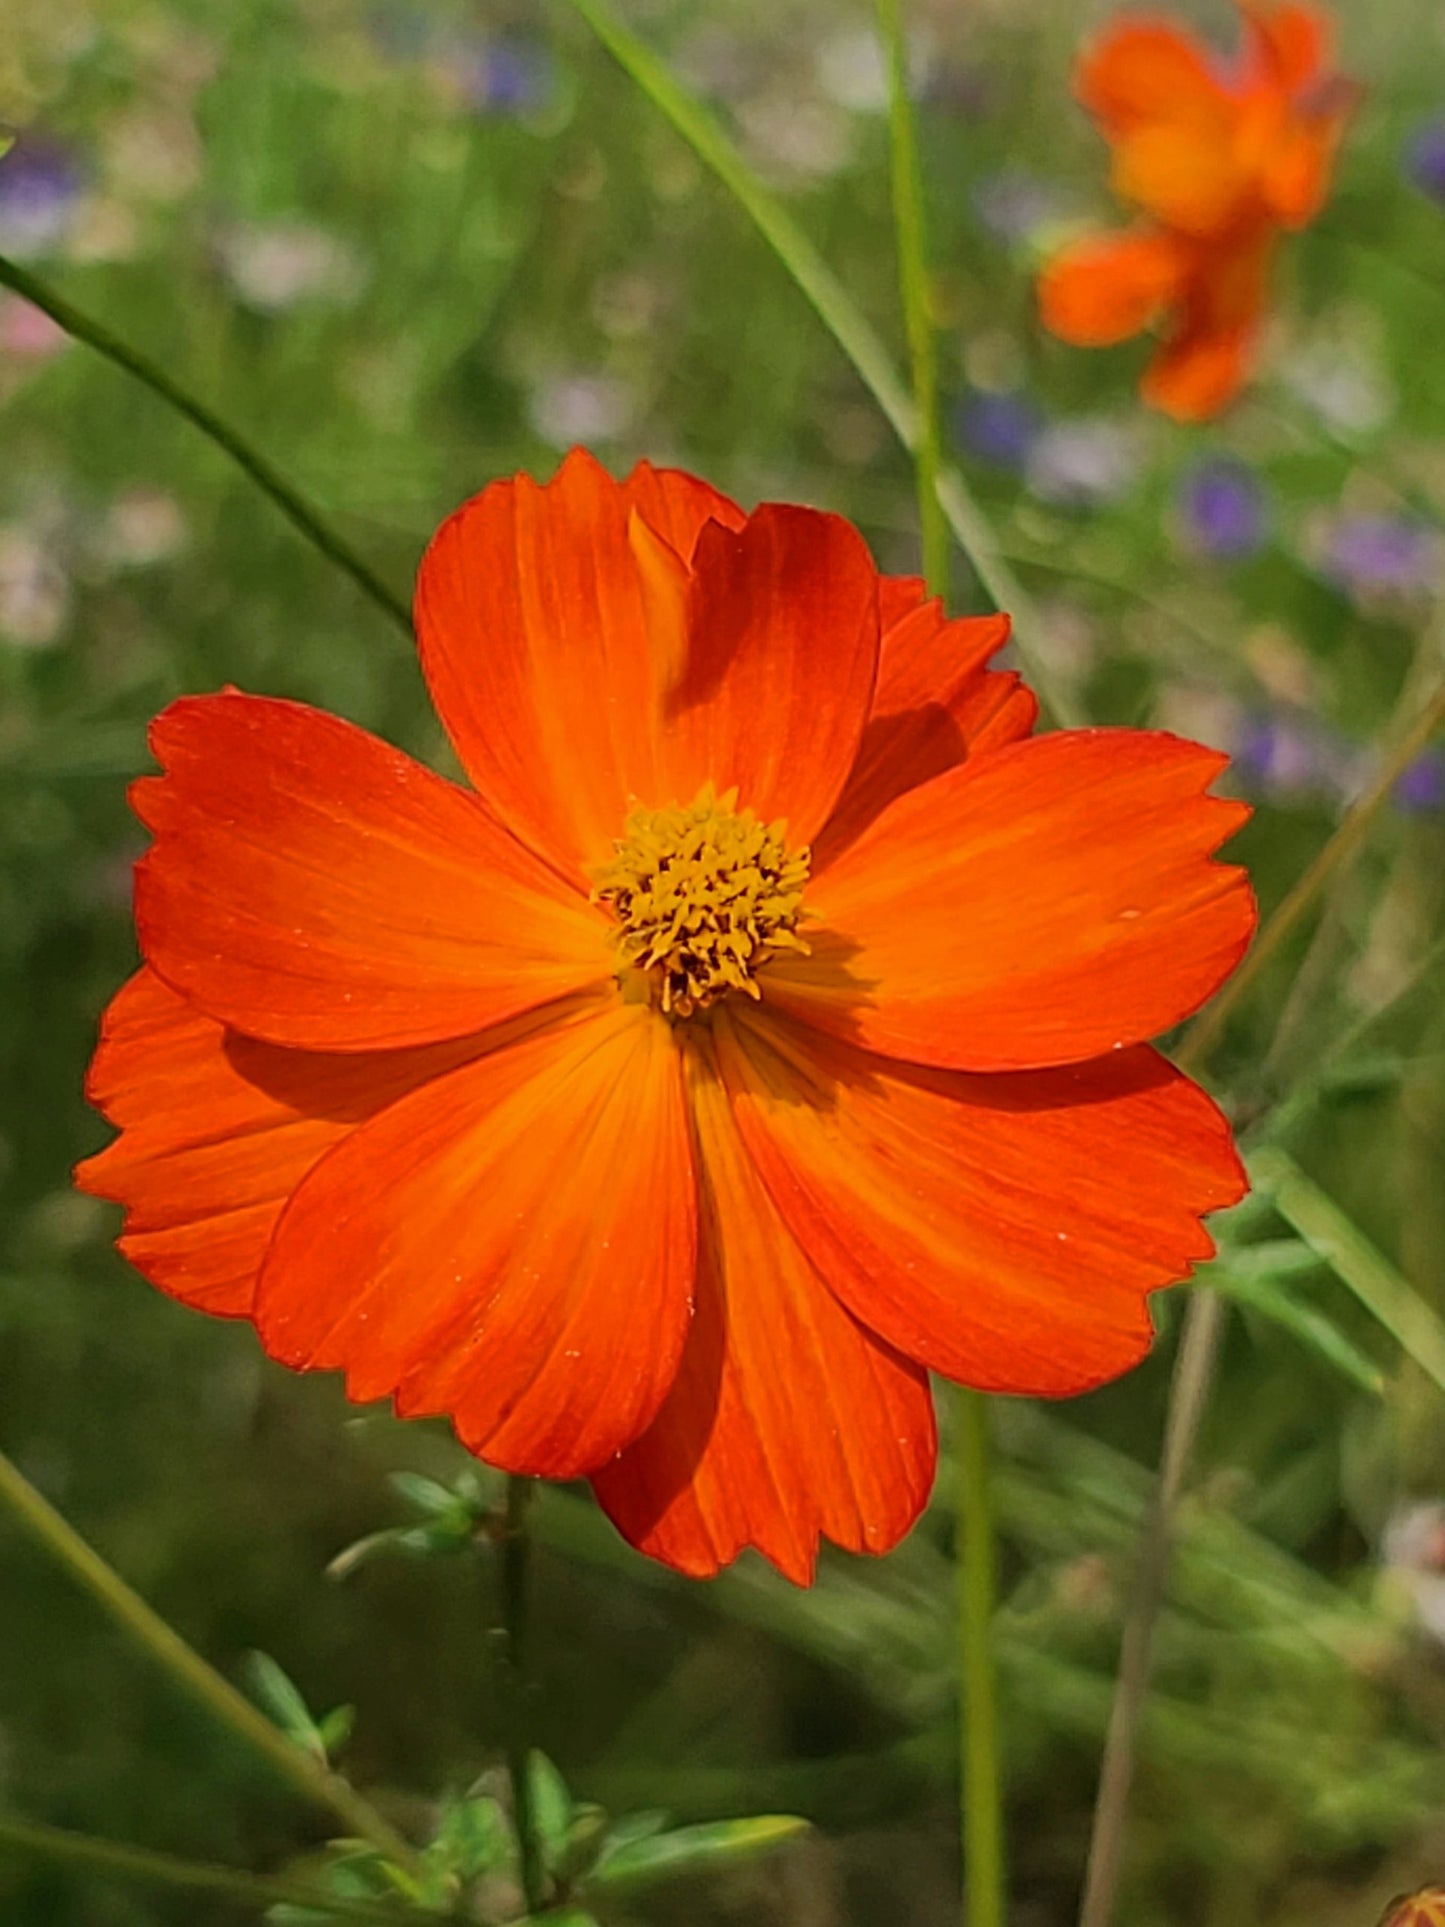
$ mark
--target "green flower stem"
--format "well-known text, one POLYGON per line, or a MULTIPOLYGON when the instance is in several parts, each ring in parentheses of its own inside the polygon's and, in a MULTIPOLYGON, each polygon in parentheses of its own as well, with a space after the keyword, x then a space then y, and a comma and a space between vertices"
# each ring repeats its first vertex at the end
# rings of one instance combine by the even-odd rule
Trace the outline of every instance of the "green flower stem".
MULTIPOLYGON (((1206 1406, 1225 1322, 1225 1305, 1214 1293, 1197 1289, 1190 1296, 1173 1373, 1158 1486, 1141 1534, 1136 1575, 1124 1627, 1120 1664, 1102 1762, 1079 1927, 1110 1927, 1114 1918, 1140 1723, 1149 1687, 1154 1629, 1165 1597, 1175 1514, 1206 1406)), ((1444 682, 1412 718, 1414 691, 1408 688, 1386 737, 1387 749, 1375 779, 1347 811, 1319 853, 1269 918, 1240 969, 1189 1031, 1176 1059, 1185 1070, 1197 1070, 1207 1061, 1228 1020, 1281 945, 1355 856, 1402 774, 1445 721, 1444 682)))
POLYGON ((996 1596, 996 1543, 990 1459, 990 1403, 985 1395, 959 1387, 954 1402, 957 1430, 957 1483, 958 1648, 961 1701, 961 1813, 965 1888, 964 1927, 1004 1927, 1006 1916, 1006 1880, 993 1625, 996 1596))
POLYGON ((199 1704, 269 1761, 278 1774, 307 1799, 330 1810, 350 1833, 365 1839, 386 1859, 415 1879, 424 1875, 423 1863, 404 1838, 344 1778, 295 1744, 204 1659, 109 1566, 0 1452, 0 1502, 38 1543, 50 1553, 135 1642, 146 1650, 199 1704))
POLYGON ((889 67, 892 196, 901 293, 911 364, 916 423, 913 454, 916 477, 924 575, 932 592, 948 599, 949 525, 937 490, 941 466, 936 348, 928 265, 927 227, 915 117, 909 90, 908 53, 902 18, 902 0, 877 0, 877 13, 889 67))
MULTIPOLYGON (((913 452, 918 436, 917 412, 883 342, 790 214, 754 175, 730 139, 704 108, 675 80, 662 61, 614 15, 606 0, 570 0, 570 4, 636 85, 725 186, 752 221, 853 366, 905 448, 913 452)), ((1056 686, 1044 664, 1041 616, 999 548, 987 521, 956 468, 941 467, 935 489, 950 527, 995 607, 1010 612, 1017 649, 1043 705, 1060 725, 1079 726, 1088 720, 1071 692, 1056 686)))
POLYGON ((528 1711, 527 1654, 528 1588, 531 1542, 528 1514, 534 1491, 532 1479, 509 1476, 500 1548, 501 1637, 506 1758, 511 1787, 523 1895, 529 1918, 540 1914, 544 1901, 544 1876, 532 1799, 528 1711))
POLYGON ((226 1895, 264 1910, 281 1905, 314 1910, 319 1917, 353 1919, 389 1927, 418 1918, 418 1909, 403 1903, 340 1896, 303 1883, 185 1859, 0 1814, 0 1853, 5 1850, 125 1881, 226 1895))
MULTIPOLYGON (((983 1395, 961 1388, 956 1392, 957 1460, 956 1552, 959 1680, 960 1810, 965 1927, 1003 1927, 1006 1916, 1006 1879, 993 1634, 997 1563, 989 1436, 989 1402, 983 1395)), ((912 443, 918 495, 925 576, 929 590, 946 596, 949 541, 938 488, 940 470, 937 365, 930 302, 926 219, 900 0, 877 0, 878 22, 889 62, 893 198, 900 286, 910 348, 916 428, 912 443)))
POLYGON ((160 366, 69 302, 29 271, 0 254, 0 285, 7 286, 43 311, 69 335, 87 345, 140 382, 187 419, 246 473, 312 545, 341 570, 410 638, 413 624, 406 605, 260 452, 209 407, 174 381, 160 366))

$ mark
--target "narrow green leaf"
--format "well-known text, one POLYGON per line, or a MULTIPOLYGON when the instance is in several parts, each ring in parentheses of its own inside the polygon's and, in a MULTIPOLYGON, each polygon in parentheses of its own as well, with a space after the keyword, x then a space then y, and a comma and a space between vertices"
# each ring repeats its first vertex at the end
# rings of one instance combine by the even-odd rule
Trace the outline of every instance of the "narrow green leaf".
POLYGON ((611 1893, 623 1889, 636 1891, 681 1875, 749 1861, 771 1852, 808 1831, 809 1822, 794 1816, 762 1816, 691 1826, 628 1844, 604 1855, 592 1875, 588 1885, 611 1893))
POLYGON ((254 1698, 295 1743, 303 1747, 323 1762, 327 1759, 326 1745, 315 1720, 298 1689, 275 1660, 262 1651, 252 1650, 245 1658, 245 1673, 254 1698))
POLYGON ((1258 1151, 1250 1163, 1254 1184, 1269 1193, 1276 1209, 1438 1386, 1445 1391, 1445 1326, 1402 1276, 1328 1196, 1311 1181, 1287 1153, 1276 1146, 1258 1151))
POLYGON ((1197 1283, 1212 1288, 1244 1309, 1255 1312, 1288 1332, 1362 1389, 1377 1397, 1383 1394, 1384 1376, 1376 1362, 1351 1341, 1318 1307, 1294 1295, 1282 1281, 1286 1276, 1305 1268, 1320 1270, 1321 1259, 1309 1246, 1279 1240, 1288 1261, 1272 1271, 1262 1263, 1245 1263, 1254 1253, 1248 1249, 1199 1270, 1197 1283))
MULTIPOLYGON (((724 185, 747 214, 854 367, 906 449, 913 451, 918 433, 917 411, 885 345, 802 229, 752 171, 733 142, 704 106, 683 88, 659 57, 618 19, 605 0, 569 0, 571 4, 614 59, 724 185)), ((1015 643, 1036 691, 1057 722, 1073 727, 1088 721, 1073 695, 1055 687, 1040 658, 1041 619, 1034 604, 1005 559, 987 521, 957 469, 942 468, 936 478, 937 495, 951 528, 995 607, 1011 614, 1015 643)))
POLYGON ((389 1474, 389 1484, 417 1510, 427 1516, 441 1516, 454 1510, 459 1502, 456 1494, 440 1482, 420 1474, 402 1470, 389 1474))
POLYGON ((15 135, 7 130, 0 129, 0 160, 4 157, 15 144, 15 135))

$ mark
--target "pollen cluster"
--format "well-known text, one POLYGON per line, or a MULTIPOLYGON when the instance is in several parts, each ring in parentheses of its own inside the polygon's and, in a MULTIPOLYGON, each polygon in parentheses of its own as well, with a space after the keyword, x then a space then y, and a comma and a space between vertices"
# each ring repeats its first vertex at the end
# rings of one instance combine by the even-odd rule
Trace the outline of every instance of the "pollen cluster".
POLYGON ((809 852, 786 849, 786 823, 763 824, 750 809, 737 810, 735 788, 718 797, 709 783, 690 805, 635 810, 627 820, 625 836, 615 842, 616 858, 597 875, 592 900, 608 905, 618 921, 616 944, 627 965, 648 977, 651 997, 670 1016, 686 1019, 734 990, 758 999, 757 968, 780 949, 806 953, 808 946, 796 933, 809 866, 809 852))

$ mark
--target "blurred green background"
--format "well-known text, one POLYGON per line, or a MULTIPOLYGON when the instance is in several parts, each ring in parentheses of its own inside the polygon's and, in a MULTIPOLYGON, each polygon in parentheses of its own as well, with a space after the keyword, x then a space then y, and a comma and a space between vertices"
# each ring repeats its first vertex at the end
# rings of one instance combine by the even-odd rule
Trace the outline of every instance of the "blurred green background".
MULTIPOLYGON (((741 499, 797 498, 852 515, 887 569, 917 567, 910 471, 865 392, 754 232, 565 7, 401 0, 3 0, 0 117, 22 136, 0 168, 0 249, 49 278, 243 426, 403 594, 432 527, 485 480, 587 442, 619 473, 640 454, 693 467, 741 499)), ((0 294, 0 1443, 133 1583, 233 1678, 251 1647, 273 1653, 316 1707, 357 1706, 346 1769, 406 1818, 494 1758, 490 1576, 480 1560, 375 1560, 336 1583, 324 1568, 352 1540, 410 1518, 391 1471, 455 1478, 465 1459, 442 1426, 401 1424, 263 1362, 249 1329, 202 1319, 159 1297, 111 1253, 115 1213, 70 1191, 69 1167, 106 1137, 80 1092, 100 1008, 133 964, 125 781, 146 768, 145 721, 177 693, 229 684, 328 705, 432 760, 446 755, 406 644, 191 427, 12 297, 0 294)), ((1167 726, 1227 747, 1258 815, 1238 843, 1268 907, 1298 874, 1372 770, 1372 744, 1403 692, 1440 676, 1445 395, 1445 22, 1433 0, 1352 0, 1338 11, 1345 64, 1368 88, 1325 217, 1287 247, 1261 380, 1223 424, 1189 431, 1145 415, 1133 397, 1142 349, 1083 354, 1040 335, 1030 281, 1049 239, 1107 208, 1104 150, 1066 94, 1078 34, 1107 11, 1048 0, 911 8, 935 242, 949 441, 1043 613, 1049 671, 1101 721, 1167 726)), ((1445 1868, 1445 1444, 1441 1393, 1277 1217, 1259 1206, 1239 1213, 1213 1281, 1238 1303, 1187 1511, 1145 1738, 1124 1916, 1131 1927, 1370 1927, 1388 1895, 1445 1868)), ((950 1490, 945 1469, 933 1511, 890 1561, 831 1559, 807 1596, 750 1560, 714 1586, 687 1584, 629 1554, 581 1492, 549 1494, 539 1509, 538 1738, 585 1795, 697 1817, 779 1808, 814 1818, 818 1835, 761 1868, 637 1905, 635 1921, 928 1927, 957 1919, 950 1490)), ((1310 948, 1296 942, 1232 1032, 1213 1081, 1256 1135, 1284 1143, 1426 1304, 1445 1309, 1445 1024, 1440 1017, 1445 755, 1414 765, 1310 948)), ((1016 1927, 1061 1927, 1073 1917, 1132 1544, 1157 1448, 1178 1304, 1162 1301, 1157 1355, 1127 1382, 1072 1406, 1001 1412, 1002 1647, 1016 1927)), ((128 1647, 58 1572, 0 1519, 0 1808, 235 1865, 276 1866, 326 1831, 128 1647)), ((647 0, 628 16, 727 122, 886 336, 898 343, 881 66, 863 5, 647 0)), ((247 1917, 228 1903, 108 1886, 0 1854, 0 1918, 33 1927, 134 1927, 247 1917)), ((1201 3, 1191 16, 1227 46, 1233 10, 1201 3)), ((956 561, 955 605, 986 606, 956 561)))

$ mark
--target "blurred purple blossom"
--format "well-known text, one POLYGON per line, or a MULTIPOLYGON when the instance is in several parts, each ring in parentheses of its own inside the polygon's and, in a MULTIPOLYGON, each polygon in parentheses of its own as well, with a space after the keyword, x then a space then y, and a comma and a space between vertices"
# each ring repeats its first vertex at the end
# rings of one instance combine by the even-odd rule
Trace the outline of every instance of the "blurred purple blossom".
POLYGON ((1407 143, 1404 157, 1405 171, 1414 185, 1431 198, 1445 205, 1445 114, 1420 127, 1407 143))
POLYGON ((1022 473, 1044 425, 1040 411, 1027 396, 1016 390, 997 392, 976 391, 960 401, 954 412, 954 430, 960 444, 979 459, 1003 469, 1022 473))
POLYGON ((1178 506, 1190 546, 1210 557, 1228 561, 1243 560, 1257 553, 1265 541, 1268 516, 1264 488, 1252 471, 1234 458, 1218 456, 1202 460, 1183 475, 1178 494, 1178 506))
POLYGON ((23 135, 0 162, 0 249, 22 259, 51 250, 66 234, 84 186, 83 171, 73 154, 58 142, 43 135, 23 135))
POLYGON ((1356 745, 1312 717, 1279 711, 1243 714, 1231 750, 1238 777, 1246 793, 1284 800, 1313 797, 1342 799, 1355 793, 1363 768, 1363 754, 1356 745))
POLYGON ((557 90, 557 72, 548 50, 541 42, 517 37, 490 39, 471 39, 452 42, 448 58, 463 99, 478 114, 493 114, 503 117, 522 117, 546 108, 557 90))
POLYGON ((1445 751, 1431 750, 1421 755, 1405 771, 1395 786, 1392 799, 1400 809, 1408 814, 1437 814, 1445 811, 1445 751))
POLYGON ((1404 516, 1356 513, 1339 516, 1328 533, 1323 561, 1323 573, 1350 593, 1365 600, 1382 597, 1416 596, 1438 586, 1440 553, 1437 534, 1423 522, 1404 516))

